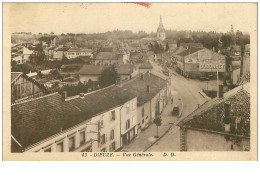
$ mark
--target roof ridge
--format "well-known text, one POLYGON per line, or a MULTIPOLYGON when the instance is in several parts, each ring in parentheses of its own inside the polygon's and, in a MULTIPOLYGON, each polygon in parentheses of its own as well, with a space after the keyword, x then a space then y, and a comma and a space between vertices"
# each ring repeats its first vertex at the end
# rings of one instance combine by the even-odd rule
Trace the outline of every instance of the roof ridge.
MULTIPOLYGON (((98 90, 93 91, 88 93, 84 93, 84 97, 85 96, 99 92, 109 88, 113 88, 112 87, 117 85, 113 84, 111 85, 110 85, 104 88, 102 88, 98 90)), ((81 96, 79 95, 76 95, 66 98, 65 102, 66 101, 68 101, 79 98, 81 96)))
POLYGON ((60 95, 58 92, 54 92, 56 93, 53 93, 45 95, 39 97, 26 100, 22 101, 21 102, 12 104, 11 106, 13 106, 17 105, 22 104, 33 101, 44 98, 49 97, 53 95, 59 94, 57 95, 61 96, 60 95))

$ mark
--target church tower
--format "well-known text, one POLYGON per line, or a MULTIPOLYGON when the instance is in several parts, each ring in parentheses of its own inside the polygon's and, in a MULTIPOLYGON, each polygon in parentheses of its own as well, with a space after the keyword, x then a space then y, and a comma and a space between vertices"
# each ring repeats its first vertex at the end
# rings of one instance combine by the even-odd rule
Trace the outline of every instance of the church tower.
POLYGON ((159 26, 157 30, 157 38, 162 41, 165 40, 166 36, 165 33, 165 29, 164 29, 161 16, 160 17, 160 21, 159 26))

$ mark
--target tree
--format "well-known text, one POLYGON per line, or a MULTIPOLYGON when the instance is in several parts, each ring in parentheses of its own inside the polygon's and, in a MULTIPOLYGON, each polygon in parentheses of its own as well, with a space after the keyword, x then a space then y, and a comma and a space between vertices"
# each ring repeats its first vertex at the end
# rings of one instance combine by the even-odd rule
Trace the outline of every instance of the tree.
POLYGON ((223 42, 223 47, 225 48, 230 46, 232 43, 232 37, 229 35, 223 35, 221 38, 222 44, 223 42))
POLYGON ((28 74, 32 69, 32 65, 29 63, 23 63, 25 64, 17 65, 16 66, 14 70, 16 72, 23 72, 23 74, 28 74))
POLYGON ((17 63, 17 62, 13 60, 12 59, 11 64, 12 69, 16 67, 17 63))
POLYGON ((40 79, 41 77, 42 79, 43 75, 41 71, 39 71, 38 70, 37 75, 40 79))
POLYGON ((119 80, 119 76, 116 69, 115 65, 111 65, 113 66, 106 67, 102 72, 100 77, 99 78, 99 86, 100 84, 101 88, 103 88, 110 85, 115 84, 119 80))
POLYGON ((159 138, 158 131, 158 127, 161 126, 162 122, 162 120, 160 116, 157 116, 154 121, 155 125, 156 123, 157 129, 157 136, 155 137, 159 138))
POLYGON ((160 44, 156 41, 154 41, 154 44, 150 43, 149 45, 149 49, 155 53, 156 54, 161 53, 163 50, 164 52, 164 50, 161 44, 160 44))

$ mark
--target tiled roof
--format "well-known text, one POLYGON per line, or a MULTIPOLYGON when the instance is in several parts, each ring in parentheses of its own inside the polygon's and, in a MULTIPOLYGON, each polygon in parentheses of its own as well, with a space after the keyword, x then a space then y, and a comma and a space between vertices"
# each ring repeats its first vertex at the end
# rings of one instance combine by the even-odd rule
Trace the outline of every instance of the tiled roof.
POLYGON ((92 117, 122 104, 136 97, 136 96, 130 93, 125 89, 120 88, 116 86, 111 86, 104 89, 99 90, 92 93, 86 94, 83 99, 78 96, 67 99, 65 102, 62 97, 57 93, 52 94, 18 104, 12 105, 11 110, 11 114, 12 134, 17 141, 25 148, 29 146, 45 139, 53 135, 58 134, 61 130, 65 130, 74 126, 81 123, 81 122, 86 121, 92 117))
POLYGON ((108 110, 118 106, 136 97, 136 96, 130 93, 125 89, 123 89, 117 86, 114 85, 85 95, 84 99, 77 97, 76 98, 67 100, 65 103, 70 105, 73 106, 77 106, 77 110, 84 111, 84 118, 91 118, 91 117, 104 112, 108 110))
POLYGON ((100 75, 102 73, 103 67, 104 66, 92 65, 85 65, 79 70, 78 74, 83 75, 100 75))
MULTIPOLYGON (((104 66, 94 65, 85 65, 79 70, 78 74, 83 75, 101 75, 102 72, 104 68, 104 66)), ((130 64, 121 64, 123 65, 116 66, 117 72, 120 75, 129 75, 133 73, 134 69, 134 65, 130 64)))
POLYGON ((57 93, 48 95, 35 99, 21 103, 17 104, 11 106, 11 127, 12 125, 11 133, 15 138, 24 148, 28 146, 44 139, 50 136, 59 132, 60 128, 64 127, 63 122, 63 109, 62 100, 61 96, 57 93))
POLYGON ((22 72, 11 72, 11 82, 12 84, 15 80, 16 79, 21 75, 22 75, 22 72))
POLYGON ((225 101, 229 101, 231 104, 231 119, 230 123, 231 127, 231 133, 237 135, 243 136, 250 137, 250 99, 249 86, 249 82, 243 86, 244 87, 240 86, 226 93, 225 94, 223 99, 216 98, 204 104, 199 108, 188 116, 182 121, 178 125, 183 126, 194 128, 202 129, 211 131, 224 132, 224 105, 225 101), (242 118, 235 132, 235 121, 236 117, 242 118))
POLYGON ((133 73, 134 69, 134 65, 132 64, 123 64, 121 65, 120 65, 116 67, 117 71, 118 74, 121 75, 129 75, 133 73))
POLYGON ((141 105, 152 99, 155 95, 159 93, 160 90, 166 86, 167 82, 167 81, 153 74, 149 73, 145 73, 144 75, 143 73, 143 80, 141 77, 142 75, 137 76, 137 77, 132 79, 132 80, 125 82, 120 85, 120 87, 127 89, 129 93, 132 93, 137 96, 138 105, 141 105), (151 86, 150 87, 150 91, 148 94, 147 89, 147 85, 151 86))
POLYGON ((96 57, 96 60, 111 60, 116 59, 113 53, 111 52, 99 52, 96 57))
POLYGON ((190 47, 190 48, 184 51, 183 51, 180 53, 178 55, 183 57, 194 53, 202 49, 204 48, 202 48, 190 47))
POLYGON ((94 52, 90 49, 84 48, 71 48, 67 51, 70 52, 94 52))

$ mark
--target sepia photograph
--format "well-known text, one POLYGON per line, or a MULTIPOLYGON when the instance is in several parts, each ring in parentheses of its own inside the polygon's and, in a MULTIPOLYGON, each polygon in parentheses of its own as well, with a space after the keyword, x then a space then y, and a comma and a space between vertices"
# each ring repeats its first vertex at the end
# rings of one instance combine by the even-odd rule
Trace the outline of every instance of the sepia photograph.
POLYGON ((150 3, 3 3, 3 159, 8 160, 151 160, 257 160, 257 3, 150 3))

